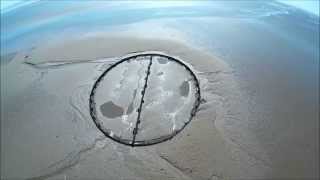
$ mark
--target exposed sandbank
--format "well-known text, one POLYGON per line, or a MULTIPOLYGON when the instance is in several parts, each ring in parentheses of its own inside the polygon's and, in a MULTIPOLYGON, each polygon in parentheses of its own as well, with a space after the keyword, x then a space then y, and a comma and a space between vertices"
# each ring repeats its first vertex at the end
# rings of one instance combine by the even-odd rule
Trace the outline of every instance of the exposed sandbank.
POLYGON ((6 69, 1 71, 2 103, 2 108, 1 150, 2 176, 8 178, 45 178, 60 179, 66 177, 70 178, 135 179, 222 179, 245 177, 256 178, 270 171, 270 165, 266 156, 253 135, 246 129, 245 120, 248 109, 233 77, 233 71, 227 64, 211 55, 191 47, 181 42, 157 39, 144 39, 121 36, 100 36, 65 41, 33 48, 32 50, 18 53, 12 61, 0 68, 6 69), (199 111, 195 117, 185 129, 170 141, 151 146, 134 148, 122 145, 104 137, 100 131, 96 128, 89 114, 88 105, 89 93, 96 78, 111 64, 128 54, 140 51, 159 51, 181 58, 190 65, 200 80, 202 100, 199 111), (234 134, 249 141, 245 144, 237 144, 234 134), (255 146, 248 153, 246 146, 255 146))

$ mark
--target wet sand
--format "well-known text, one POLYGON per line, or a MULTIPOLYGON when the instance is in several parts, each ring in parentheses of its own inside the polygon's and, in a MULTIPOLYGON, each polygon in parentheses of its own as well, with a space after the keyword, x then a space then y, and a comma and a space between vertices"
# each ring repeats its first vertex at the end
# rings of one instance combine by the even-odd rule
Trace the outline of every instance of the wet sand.
POLYGON ((215 179, 246 177, 262 177, 271 169, 264 151, 260 146, 254 135, 244 127, 240 129, 232 129, 232 123, 228 131, 239 132, 239 136, 246 138, 247 142, 253 144, 252 149, 260 154, 258 158, 229 139, 224 129, 218 127, 227 115, 240 120, 249 112, 233 76, 233 70, 225 63, 214 56, 188 46, 182 42, 156 39, 142 39, 131 37, 104 36, 71 40, 47 46, 37 47, 25 52, 20 52, 2 71, 3 102, 2 127, 2 164, 5 164, 1 173, 4 178, 21 178, 40 179, 45 178, 60 179, 65 177, 73 179, 81 178, 122 179, 215 179), (171 140, 155 145, 143 147, 130 147, 119 144, 104 136, 95 126, 90 116, 88 106, 89 94, 93 84, 99 75, 113 63, 123 56, 138 51, 152 51, 154 49, 181 58, 192 67, 200 81, 202 101, 197 114, 184 130, 171 140))
MULTIPOLYGON (((286 177, 292 172, 292 165, 286 173, 280 164, 272 157, 265 145, 259 138, 259 133, 252 130, 252 126, 256 120, 252 118, 252 105, 247 94, 240 86, 234 70, 224 61, 199 49, 194 48, 183 41, 150 38, 146 39, 129 36, 117 35, 98 35, 85 37, 81 39, 68 39, 62 42, 49 43, 19 53, 8 63, 1 65, 1 106, 3 114, 1 114, 1 165, 1 176, 5 178, 50 179, 88 179, 215 179, 253 179, 275 177, 280 174, 286 177), (104 136, 96 127, 90 115, 88 106, 90 92, 95 81, 109 66, 129 54, 141 51, 159 51, 182 59, 191 67, 200 81, 202 100, 198 112, 187 127, 171 140, 155 145, 143 147, 131 147, 120 144, 104 136)), ((111 107, 109 102, 105 107, 111 107)), ((124 110, 116 109, 118 113, 124 110)))
MULTIPOLYGON (((134 3, 72 2, 41 2, 1 15, 1 179, 8 179, 16 177, 36 179, 90 179, 94 178, 111 179, 275 179, 319 179, 319 18, 294 8, 288 7, 274 1, 237 2, 233 1, 176 3, 172 6, 166 3, 134 3), (103 136, 97 128, 89 114, 88 104, 90 92, 94 83, 104 70, 120 59, 140 51, 158 51, 180 58, 192 68, 200 80, 202 100, 197 115, 185 129, 171 140, 154 146, 133 148, 121 145, 103 136)), ((116 117, 124 113, 129 114, 134 111, 137 104, 133 101, 132 105, 127 108, 120 107, 118 103, 105 102, 101 109, 105 116, 116 117)), ((183 85, 178 91, 182 94, 187 94, 183 85)))

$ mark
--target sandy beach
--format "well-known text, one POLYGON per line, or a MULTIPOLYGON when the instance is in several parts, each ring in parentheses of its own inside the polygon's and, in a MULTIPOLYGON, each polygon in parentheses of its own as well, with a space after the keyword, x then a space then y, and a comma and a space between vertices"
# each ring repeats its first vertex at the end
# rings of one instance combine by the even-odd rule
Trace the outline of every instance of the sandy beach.
MULTIPOLYGON (((122 179, 196 179, 233 178, 250 175, 254 177, 270 171, 270 167, 261 160, 253 157, 236 144, 231 139, 225 138, 224 128, 216 128, 222 123, 224 117, 231 116, 235 119, 244 117, 248 110, 242 102, 238 87, 233 78, 233 71, 227 64, 211 55, 187 46, 181 42, 166 40, 111 36, 113 37, 93 37, 67 41, 60 44, 35 48, 27 52, 19 53, 5 68, 2 81, 4 89, 4 119, 11 119, 11 122, 3 122, 2 127, 6 127, 3 132, 3 162, 6 166, 3 172, 6 177, 15 177, 17 169, 21 169, 20 177, 29 177, 33 179, 47 177, 60 179, 63 174, 67 174, 68 178, 99 178, 118 179, 119 175, 122 179), (105 137, 95 126, 89 114, 88 101, 91 88, 97 77, 113 63, 123 56, 135 52, 157 50, 180 58, 191 65, 200 81, 202 98, 202 103, 196 116, 187 127, 172 140, 148 147, 128 147, 115 142, 105 137), (24 137, 24 143, 19 143, 20 137, 24 137), (25 78, 22 84, 20 78, 25 78), (234 116, 231 112, 238 112, 234 116)), ((258 143, 254 138, 249 141, 255 145, 254 153, 264 154, 263 149, 259 149, 258 143)), ((254 137, 245 129, 235 129, 242 137, 254 137)))
MULTIPOLYGON (((291 10, 271 3, 267 8, 280 8, 273 14, 266 13, 252 16, 251 12, 230 17, 212 15, 210 10, 221 6, 194 6, 186 17, 180 17, 184 12, 183 8, 174 14, 166 15, 164 6, 152 16, 161 18, 149 18, 152 7, 141 14, 129 5, 129 11, 140 17, 131 19, 123 15, 122 7, 112 7, 119 10, 119 22, 106 20, 107 26, 77 31, 80 27, 70 28, 72 24, 62 31, 53 32, 42 30, 28 35, 28 31, 16 32, 17 36, 4 36, 8 41, 1 53, 1 179, 28 179, 32 180, 45 179, 106 179, 110 180, 171 179, 217 180, 228 179, 266 179, 319 178, 319 48, 318 33, 320 28, 315 28, 314 19, 310 18, 307 25, 298 27, 286 19, 292 12, 302 16, 299 11, 291 10), (90 113, 89 104, 90 94, 96 81, 108 68, 122 59, 141 53, 158 53, 168 55, 183 61, 194 73, 200 84, 201 101, 196 114, 185 128, 171 139, 154 145, 134 147, 121 144, 105 136, 97 127, 90 113), (15 44, 19 44, 17 50, 9 51, 15 44)), ((110 79, 110 87, 116 87, 123 90, 117 92, 107 91, 97 91, 101 104, 113 94, 126 98, 122 91, 133 92, 130 86, 121 84, 124 76, 110 79)), ((75 12, 80 10, 86 13, 103 11, 102 6, 69 5, 65 5, 75 12)), ((42 24, 47 25, 56 24, 55 14, 44 14, 42 24)), ((74 16, 68 8, 61 12, 57 4, 59 17, 74 16)), ((184 78, 167 78, 168 84, 181 83, 184 78)), ((3 21, 8 26, 4 31, 8 33, 15 26, 3 21)), ((149 86, 155 88, 159 86, 156 81, 149 86)), ((129 78, 134 76, 139 71, 133 71, 129 78)), ((57 26, 52 26, 53 30, 63 27, 57 26)), ((162 112, 149 113, 156 116, 162 112)), ((40 22, 34 27, 42 27, 40 22)), ((160 63, 152 68, 161 67, 160 63)), ((129 110, 129 106, 125 105, 124 109, 129 110)), ((39 2, 39 6, 48 6, 39 2)), ((10 19, 10 14, 3 17, 10 19)), ((108 112, 108 105, 103 111, 108 112)), ((156 79, 151 73, 150 78, 156 79)), ((120 114, 125 110, 119 110, 120 114)))

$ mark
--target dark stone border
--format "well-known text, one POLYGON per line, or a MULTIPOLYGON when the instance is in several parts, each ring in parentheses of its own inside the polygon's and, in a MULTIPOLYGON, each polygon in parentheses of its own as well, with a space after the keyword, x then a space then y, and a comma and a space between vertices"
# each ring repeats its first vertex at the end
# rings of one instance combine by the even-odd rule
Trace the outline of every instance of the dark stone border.
MULTIPOLYGON (((141 53, 143 54, 139 54, 126 57, 108 67, 99 77, 94 84, 90 94, 89 103, 90 114, 92 118, 98 129, 111 139, 117 142, 125 145, 136 146, 142 146, 151 145, 163 142, 172 138, 177 134, 184 129, 187 124, 189 124, 192 119, 196 114, 198 108, 200 104, 201 98, 200 89, 200 85, 199 81, 196 76, 189 67, 180 60, 177 59, 164 54, 156 53, 141 53), (192 76, 195 83, 196 89, 196 100, 194 103, 192 110, 191 110, 189 119, 180 129, 175 131, 171 134, 157 138, 149 140, 139 141, 132 141, 127 139, 123 139, 112 133, 107 129, 100 124, 102 124, 100 120, 96 117, 96 111, 94 98, 96 90, 100 82, 103 78, 111 69, 115 67, 119 64, 141 56, 151 56, 149 57, 156 56, 166 58, 170 61, 174 61, 183 66, 191 75, 192 76)), ((150 61, 152 61, 151 58, 150 61)))

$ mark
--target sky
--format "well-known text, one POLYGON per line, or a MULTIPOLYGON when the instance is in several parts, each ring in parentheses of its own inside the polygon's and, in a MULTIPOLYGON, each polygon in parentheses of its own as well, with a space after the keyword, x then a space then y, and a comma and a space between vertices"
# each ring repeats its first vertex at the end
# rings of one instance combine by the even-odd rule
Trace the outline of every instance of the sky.
MULTIPOLYGON (((304 10, 317 15, 319 16, 319 9, 320 3, 319 5, 320 0, 276 0, 279 2, 296 7, 304 10)), ((0 0, 1 4, 1 13, 3 13, 9 11, 14 7, 20 6, 34 2, 36 0, 0 0)))

